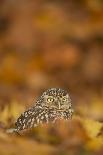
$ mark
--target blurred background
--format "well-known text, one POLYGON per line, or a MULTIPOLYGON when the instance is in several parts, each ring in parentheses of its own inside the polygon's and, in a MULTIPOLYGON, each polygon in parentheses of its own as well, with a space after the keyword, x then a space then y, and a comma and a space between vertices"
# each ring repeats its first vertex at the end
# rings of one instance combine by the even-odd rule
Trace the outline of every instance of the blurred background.
POLYGON ((12 126, 16 119, 19 114, 32 105, 35 104, 36 99, 40 96, 42 92, 49 88, 54 87, 59 87, 64 89, 68 91, 72 99, 73 106, 77 115, 84 117, 90 118, 94 120, 102 122, 103 120, 103 0, 70 0, 66 1, 60 0, 37 0, 39 1, 31 0, 1 0, 0 3, 0 124, 1 128, 6 128, 12 126))

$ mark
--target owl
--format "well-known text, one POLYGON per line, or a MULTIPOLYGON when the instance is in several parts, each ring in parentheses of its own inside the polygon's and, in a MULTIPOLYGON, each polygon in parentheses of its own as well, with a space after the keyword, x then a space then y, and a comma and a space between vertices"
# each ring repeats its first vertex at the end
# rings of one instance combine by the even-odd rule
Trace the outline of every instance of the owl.
POLYGON ((45 123, 54 122, 59 119, 63 119, 67 120, 72 118, 73 111, 71 101, 69 94, 65 91, 59 88, 51 88, 44 92, 41 96, 32 107, 23 113, 21 115, 17 120, 15 124, 15 129, 18 131, 26 129, 29 129, 35 127, 40 124, 45 123))

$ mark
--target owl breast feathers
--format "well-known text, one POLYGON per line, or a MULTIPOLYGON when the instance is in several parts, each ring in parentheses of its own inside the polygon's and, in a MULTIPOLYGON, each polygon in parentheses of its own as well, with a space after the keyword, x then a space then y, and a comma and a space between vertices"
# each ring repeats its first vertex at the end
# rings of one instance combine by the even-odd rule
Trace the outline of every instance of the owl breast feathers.
POLYGON ((15 124, 16 130, 19 131, 25 129, 33 128, 39 124, 45 123, 54 122, 58 119, 66 119, 64 120, 71 119, 72 117, 73 111, 71 103, 71 100, 68 93, 65 91, 59 88, 52 88, 43 93, 41 97, 37 100, 35 105, 26 111, 22 114, 21 115, 17 120, 15 124))

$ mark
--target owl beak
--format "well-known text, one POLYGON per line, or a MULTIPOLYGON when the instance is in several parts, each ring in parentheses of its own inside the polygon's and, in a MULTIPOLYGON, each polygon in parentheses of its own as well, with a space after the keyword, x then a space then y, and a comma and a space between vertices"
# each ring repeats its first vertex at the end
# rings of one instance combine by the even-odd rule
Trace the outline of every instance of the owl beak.
POLYGON ((60 101, 58 104, 60 110, 60 101))

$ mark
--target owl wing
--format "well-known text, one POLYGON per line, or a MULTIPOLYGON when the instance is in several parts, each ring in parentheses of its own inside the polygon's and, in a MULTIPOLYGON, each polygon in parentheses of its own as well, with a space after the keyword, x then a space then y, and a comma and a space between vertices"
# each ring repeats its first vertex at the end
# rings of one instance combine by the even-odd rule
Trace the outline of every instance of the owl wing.
POLYGON ((40 108, 39 108, 35 106, 36 107, 34 107, 30 109, 29 109, 22 114, 21 115, 17 120, 15 124, 17 131, 23 130, 25 129, 29 129, 35 127, 40 124, 45 123, 51 122, 55 122, 55 121, 57 118, 57 114, 55 110, 54 109, 40 108))

